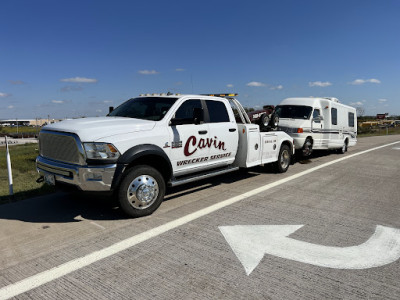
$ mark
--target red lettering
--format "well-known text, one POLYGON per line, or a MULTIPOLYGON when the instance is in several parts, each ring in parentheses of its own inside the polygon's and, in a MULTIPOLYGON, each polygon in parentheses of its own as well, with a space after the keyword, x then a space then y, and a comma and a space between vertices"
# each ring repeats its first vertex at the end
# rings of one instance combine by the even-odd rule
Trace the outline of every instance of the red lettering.
POLYGON ((187 141, 184 148, 184 154, 185 156, 189 156, 193 154, 197 151, 197 148, 196 148, 191 152, 189 152, 189 146, 191 142, 193 147, 194 146, 195 146, 197 141, 195 136, 191 136, 187 141))
POLYGON ((213 146, 216 149, 226 151, 225 144, 224 142, 220 141, 217 140, 217 137, 204 139, 202 137, 197 143, 197 140, 195 136, 190 136, 186 142, 184 148, 184 155, 186 156, 190 156, 194 154, 197 150, 197 149, 210 148, 213 146), (189 150, 190 146, 194 147, 193 151, 189 150))

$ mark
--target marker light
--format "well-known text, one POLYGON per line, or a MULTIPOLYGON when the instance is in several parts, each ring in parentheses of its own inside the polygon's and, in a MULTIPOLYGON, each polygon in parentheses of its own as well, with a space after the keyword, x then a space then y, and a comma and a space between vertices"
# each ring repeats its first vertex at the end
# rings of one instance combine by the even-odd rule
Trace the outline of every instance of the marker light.
POLYGON ((297 133, 303 133, 303 128, 297 128, 297 133))

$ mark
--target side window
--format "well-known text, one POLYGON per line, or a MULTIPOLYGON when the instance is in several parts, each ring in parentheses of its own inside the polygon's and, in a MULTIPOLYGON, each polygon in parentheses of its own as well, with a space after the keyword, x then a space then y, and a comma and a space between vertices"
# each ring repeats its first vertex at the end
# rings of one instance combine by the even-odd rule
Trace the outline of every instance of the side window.
POLYGON ((348 115, 349 120, 348 121, 349 127, 354 127, 354 113, 349 112, 348 115))
POLYGON ((337 125, 337 109, 335 108, 331 108, 332 125, 337 125))
MULTIPOLYGON (((313 114, 313 119, 315 118, 319 118, 320 117, 320 113, 319 109, 314 109, 313 114)), ((321 121, 319 119, 317 120, 313 121, 316 123, 320 123, 321 121)))
POLYGON ((175 114, 175 119, 179 119, 183 121, 183 123, 187 124, 192 123, 193 117, 193 112, 194 108, 202 108, 201 101, 199 100, 187 100, 179 107, 175 114))
POLYGON ((229 122, 230 122, 229 116, 224 103, 220 101, 217 101, 207 100, 206 103, 208 110, 210 119, 210 123, 229 122))

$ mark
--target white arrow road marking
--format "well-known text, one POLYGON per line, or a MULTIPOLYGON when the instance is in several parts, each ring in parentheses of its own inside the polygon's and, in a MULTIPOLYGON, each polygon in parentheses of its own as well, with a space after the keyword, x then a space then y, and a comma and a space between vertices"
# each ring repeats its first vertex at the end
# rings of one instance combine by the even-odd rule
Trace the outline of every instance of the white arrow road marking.
POLYGON ((248 275, 255 269, 262 259, 265 254, 273 255, 278 257, 323 267, 342 269, 365 269, 385 265, 396 261, 400 256, 400 229, 393 228, 377 225, 374 233, 367 241, 360 245, 348 247, 334 247, 318 245, 289 238, 289 236, 304 225, 276 225, 246 226, 237 225, 235 226, 220 226, 219 229, 244 267, 247 275, 248 275))

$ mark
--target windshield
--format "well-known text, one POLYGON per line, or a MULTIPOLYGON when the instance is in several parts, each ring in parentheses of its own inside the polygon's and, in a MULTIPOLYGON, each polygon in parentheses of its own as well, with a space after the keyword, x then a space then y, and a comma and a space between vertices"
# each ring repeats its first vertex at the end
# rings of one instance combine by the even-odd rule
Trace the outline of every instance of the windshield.
POLYGON ((114 116, 134 118, 146 120, 150 120, 157 121, 161 120, 165 115, 178 98, 164 97, 141 97, 139 98, 133 98, 125 102, 116 108, 110 113, 106 116, 114 116))
POLYGON ((308 106, 287 105, 278 105, 275 109, 276 112, 280 118, 304 119, 309 119, 312 111, 312 107, 308 106))

